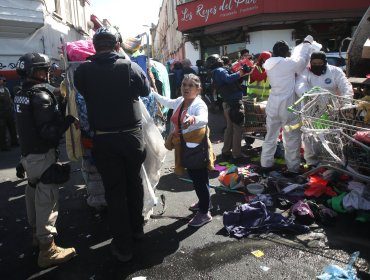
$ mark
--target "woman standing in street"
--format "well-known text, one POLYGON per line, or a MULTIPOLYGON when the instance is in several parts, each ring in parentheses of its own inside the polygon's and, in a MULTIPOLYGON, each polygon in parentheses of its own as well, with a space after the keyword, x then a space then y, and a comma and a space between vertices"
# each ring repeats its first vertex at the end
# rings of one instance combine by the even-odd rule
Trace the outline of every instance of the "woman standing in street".
POLYGON ((199 227, 213 220, 209 211, 210 201, 208 170, 213 170, 215 157, 213 153, 211 143, 209 139, 209 129, 207 128, 208 120, 208 110, 207 106, 201 98, 200 95, 202 89, 199 77, 194 74, 189 74, 184 76, 181 86, 181 96, 175 99, 166 98, 154 92, 156 99, 164 106, 174 110, 174 112, 171 118, 171 125, 173 128, 165 143, 166 148, 170 150, 175 149, 175 174, 179 175, 183 175, 185 170, 181 163, 181 152, 180 133, 182 133, 185 142, 196 143, 201 143, 203 139, 206 135, 209 149, 209 163, 207 167, 196 169, 187 168, 189 176, 193 182, 195 191, 199 200, 188 208, 193 211, 198 211, 197 213, 189 223, 189 226, 199 227))

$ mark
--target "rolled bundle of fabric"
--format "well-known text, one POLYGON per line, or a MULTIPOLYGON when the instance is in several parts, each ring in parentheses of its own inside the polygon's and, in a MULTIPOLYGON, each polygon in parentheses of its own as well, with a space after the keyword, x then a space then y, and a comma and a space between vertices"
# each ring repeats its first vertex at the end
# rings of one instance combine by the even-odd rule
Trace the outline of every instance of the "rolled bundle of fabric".
POLYGON ((142 38, 143 37, 126 37, 128 38, 124 38, 123 41, 121 45, 124 50, 130 53, 133 53, 140 49, 142 38))
POLYGON ((71 61, 85 61, 87 57, 88 57, 95 54, 96 53, 92 40, 77 40, 79 41, 70 42, 66 42, 65 47, 67 52, 68 60, 71 61))

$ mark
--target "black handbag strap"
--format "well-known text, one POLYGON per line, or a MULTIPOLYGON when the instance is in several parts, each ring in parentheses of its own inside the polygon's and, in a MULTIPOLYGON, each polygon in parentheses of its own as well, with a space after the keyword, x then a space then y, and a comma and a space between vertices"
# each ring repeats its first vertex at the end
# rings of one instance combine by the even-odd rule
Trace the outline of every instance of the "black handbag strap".
MULTIPOLYGON (((186 145, 185 140, 184 140, 182 131, 181 127, 181 123, 180 121, 183 110, 184 104, 184 102, 182 102, 182 105, 181 105, 178 117, 178 125, 179 129, 180 139, 182 145, 186 145)), ((207 124, 206 127, 205 135, 201 143, 204 142, 206 143, 204 144, 208 144, 207 140, 208 126, 207 124)))

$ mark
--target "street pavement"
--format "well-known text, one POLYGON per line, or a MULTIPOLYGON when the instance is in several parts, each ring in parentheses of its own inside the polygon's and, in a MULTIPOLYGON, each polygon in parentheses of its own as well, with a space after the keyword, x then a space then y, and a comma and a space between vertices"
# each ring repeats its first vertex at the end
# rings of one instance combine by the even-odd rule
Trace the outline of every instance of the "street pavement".
MULTIPOLYGON (((198 229, 188 228, 187 223, 192 216, 187 207, 197 199, 190 183, 182 180, 172 173, 174 162, 173 152, 169 151, 161 171, 162 176, 155 193, 159 197, 164 194, 166 200, 166 210, 161 218, 150 219, 145 226, 145 239, 135 245, 134 260, 123 265, 111 256, 109 245, 110 238, 105 211, 99 212, 89 207, 86 202, 86 191, 80 171, 72 172, 70 181, 60 188, 60 209, 57 223, 58 233, 55 241, 61 246, 75 246, 78 255, 67 263, 42 270, 37 267, 37 250, 31 247, 31 230, 27 223, 24 197, 25 181, 15 177, 15 167, 19 158, 19 148, 11 151, 0 153, 0 279, 59 279, 63 280, 128 279, 141 276, 149 279, 314 279, 321 274, 326 265, 335 264, 341 267, 345 267, 352 253, 360 250, 360 256, 355 265, 360 279, 370 279, 369 264, 370 256, 369 225, 356 223, 351 215, 341 215, 334 226, 326 228, 314 225, 310 234, 295 236, 287 234, 267 233, 237 240, 228 236, 224 228, 222 219, 224 211, 234 210, 236 206, 245 202, 244 195, 211 190, 212 210, 213 221, 198 229), (253 253, 258 250, 263 252, 263 256, 257 257, 253 253)), ((211 136, 216 154, 220 154, 222 146, 222 133, 225 125, 221 112, 210 113, 210 122, 211 136)), ((216 172, 210 172, 211 184, 219 185, 216 172)), ((72 162, 72 170, 79 170, 80 162, 72 162)), ((155 215, 162 210, 162 205, 157 205, 153 210, 155 215)), ((61 146, 62 154, 61 161, 67 161, 63 146, 61 146)), ((258 147, 262 142, 258 141, 253 146, 258 147)))

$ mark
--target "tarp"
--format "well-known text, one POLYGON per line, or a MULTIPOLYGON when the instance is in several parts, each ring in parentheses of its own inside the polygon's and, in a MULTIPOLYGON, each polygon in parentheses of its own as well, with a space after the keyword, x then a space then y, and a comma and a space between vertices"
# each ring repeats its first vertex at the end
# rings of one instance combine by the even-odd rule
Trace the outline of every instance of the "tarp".
MULTIPOLYGON (((65 82, 66 92, 66 96, 68 96, 67 102, 66 115, 71 115, 77 118, 79 118, 76 101, 75 102, 76 97, 76 93, 75 88, 73 84, 73 74, 75 70, 79 64, 71 64, 68 68, 68 63, 69 62, 65 61, 66 75, 66 80, 61 83, 64 84, 65 82)), ((81 141, 81 131, 73 125, 71 125, 68 129, 65 134, 66 144, 66 148, 67 154, 69 159, 73 161, 77 161, 81 159, 83 154, 82 150, 81 141)), ((60 88, 63 90, 63 87, 60 88)))
MULTIPOLYGON (((150 64, 152 65, 151 69, 154 74, 162 84, 162 92, 163 96, 170 98, 171 97, 171 93, 169 79, 168 73, 166 67, 161 63, 151 59, 150 64)), ((167 113, 169 109, 163 106, 162 111, 163 114, 167 113)))
POLYGON ((147 57, 139 51, 137 51, 130 55, 131 61, 132 61, 136 63, 142 68, 146 75, 147 75, 147 57))

